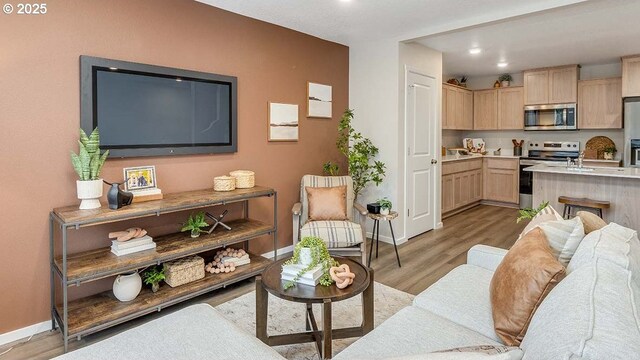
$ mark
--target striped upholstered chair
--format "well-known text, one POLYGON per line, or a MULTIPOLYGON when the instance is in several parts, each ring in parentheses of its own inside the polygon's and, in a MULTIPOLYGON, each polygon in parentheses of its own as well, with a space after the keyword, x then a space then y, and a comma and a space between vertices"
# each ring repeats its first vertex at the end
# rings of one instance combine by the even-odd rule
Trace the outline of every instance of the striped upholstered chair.
POLYGON ((362 263, 366 264, 366 239, 364 227, 367 214, 366 208, 354 202, 353 183, 351 176, 331 176, 327 177, 310 175, 306 175, 301 179, 300 196, 300 202, 295 204, 292 209, 293 217, 293 224, 294 244, 306 236, 315 236, 324 239, 331 254, 349 256, 361 256, 362 263), (350 220, 309 221, 308 212, 308 201, 305 187, 333 187, 347 185, 347 212, 350 220))

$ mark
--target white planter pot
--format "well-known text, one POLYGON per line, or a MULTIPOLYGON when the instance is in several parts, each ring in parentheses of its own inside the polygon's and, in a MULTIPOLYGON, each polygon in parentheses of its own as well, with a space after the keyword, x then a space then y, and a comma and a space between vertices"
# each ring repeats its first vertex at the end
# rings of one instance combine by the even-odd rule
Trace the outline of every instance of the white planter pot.
POLYGON ((136 298, 140 292, 142 287, 142 281, 140 275, 136 272, 131 273, 119 275, 115 280, 113 286, 113 292, 115 296, 119 301, 124 302, 130 301, 136 298))
POLYGON ((77 195, 78 199, 82 200, 79 209, 85 210, 86 209, 96 209, 102 207, 99 200, 102 196, 103 192, 103 182, 101 178, 96 180, 91 180, 85 181, 77 180, 77 195))
POLYGON ((502 81, 501 83, 501 87, 509 87, 510 85, 510 81, 502 81))
POLYGON ((390 211, 390 209, 386 208, 381 208, 380 210, 380 214, 383 215, 389 215, 390 211))
POLYGON ((306 266, 312 263, 312 256, 311 249, 309 248, 301 248, 300 250, 300 254, 299 258, 300 264, 306 266))

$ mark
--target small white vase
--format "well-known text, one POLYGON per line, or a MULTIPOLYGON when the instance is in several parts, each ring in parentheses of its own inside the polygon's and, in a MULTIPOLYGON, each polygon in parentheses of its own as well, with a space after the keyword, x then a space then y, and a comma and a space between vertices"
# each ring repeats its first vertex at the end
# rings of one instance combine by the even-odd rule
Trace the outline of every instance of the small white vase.
POLYGON ((380 214, 383 215, 389 215, 390 211, 390 209, 388 208, 381 208, 380 210, 380 214))
POLYGON ((510 81, 501 81, 501 87, 509 87, 510 85, 510 81))
POLYGON ((79 209, 85 210, 90 209, 96 209, 102 207, 99 200, 103 193, 103 182, 101 178, 96 180, 89 180, 85 181, 77 180, 77 195, 78 199, 82 200, 79 209))
POLYGON ((312 263, 313 259, 312 258, 311 248, 301 248, 300 251, 299 258, 300 264, 306 266, 312 263))
POLYGON ((113 291, 114 295, 119 301, 124 302, 130 301, 136 298, 140 292, 142 287, 142 281, 140 275, 136 272, 131 272, 133 273, 123 274, 118 276, 115 280, 113 284, 113 291))

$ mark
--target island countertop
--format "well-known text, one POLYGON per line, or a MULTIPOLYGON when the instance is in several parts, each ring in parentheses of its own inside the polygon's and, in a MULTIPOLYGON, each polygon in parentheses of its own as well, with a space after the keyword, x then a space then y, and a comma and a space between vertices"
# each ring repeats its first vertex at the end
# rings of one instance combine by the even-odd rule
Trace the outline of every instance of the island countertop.
POLYGON ((486 155, 449 155, 443 156, 441 161, 443 162, 460 161, 476 159, 489 158, 500 158, 515 159, 519 159, 520 157, 521 156, 507 155, 492 155, 488 154, 486 155))
POLYGON ((543 173, 560 174, 585 176, 608 177, 627 178, 640 179, 640 168, 620 167, 584 167, 580 169, 576 167, 568 168, 564 164, 560 165, 538 164, 524 169, 524 171, 543 173))

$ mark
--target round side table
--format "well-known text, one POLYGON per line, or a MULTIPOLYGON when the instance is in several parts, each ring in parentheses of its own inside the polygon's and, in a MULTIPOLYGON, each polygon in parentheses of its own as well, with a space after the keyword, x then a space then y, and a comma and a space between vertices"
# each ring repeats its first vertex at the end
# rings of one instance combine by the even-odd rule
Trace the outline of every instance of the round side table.
POLYGON ((369 253, 368 263, 367 266, 370 267, 372 255, 374 237, 375 237, 376 259, 378 258, 378 254, 379 234, 380 221, 388 221, 391 233, 396 256, 399 268, 401 264, 396 242, 391 220, 397 218, 398 213, 392 210, 388 215, 376 214, 369 213, 368 217, 374 220, 374 226, 372 232, 372 241, 369 253))

